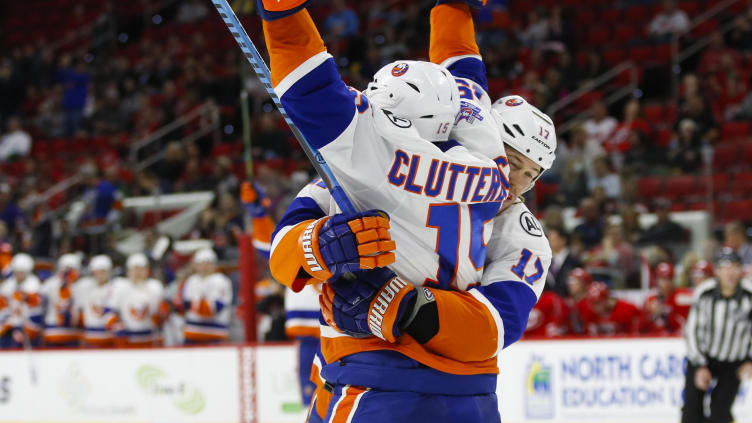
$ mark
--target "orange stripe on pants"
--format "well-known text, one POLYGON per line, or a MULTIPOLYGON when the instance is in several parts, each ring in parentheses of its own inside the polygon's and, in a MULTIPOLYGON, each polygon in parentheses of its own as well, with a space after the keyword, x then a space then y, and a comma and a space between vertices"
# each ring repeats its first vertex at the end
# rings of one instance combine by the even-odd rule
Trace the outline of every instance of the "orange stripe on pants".
POLYGON ((349 386, 345 386, 342 391, 342 396, 335 406, 330 419, 330 423, 350 423, 354 414, 356 404, 360 398, 361 395, 365 393, 367 389, 361 387, 349 386))

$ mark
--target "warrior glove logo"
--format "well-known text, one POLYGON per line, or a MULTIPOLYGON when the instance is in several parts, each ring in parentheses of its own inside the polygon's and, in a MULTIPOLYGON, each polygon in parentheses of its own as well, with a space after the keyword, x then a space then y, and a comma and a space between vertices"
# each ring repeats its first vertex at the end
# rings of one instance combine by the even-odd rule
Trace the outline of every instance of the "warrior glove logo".
POLYGON ((383 287, 374 301, 369 311, 368 322, 369 328, 372 333, 381 339, 386 340, 382 332, 382 326, 385 315, 391 304, 401 289, 407 286, 407 283, 402 280, 398 277, 394 277, 383 287))
POLYGON ((311 271, 319 271, 323 270, 316 257, 313 251, 312 244, 312 235, 315 227, 318 221, 313 221, 307 226, 302 235, 302 239, 301 244, 306 262, 309 267, 311 271))

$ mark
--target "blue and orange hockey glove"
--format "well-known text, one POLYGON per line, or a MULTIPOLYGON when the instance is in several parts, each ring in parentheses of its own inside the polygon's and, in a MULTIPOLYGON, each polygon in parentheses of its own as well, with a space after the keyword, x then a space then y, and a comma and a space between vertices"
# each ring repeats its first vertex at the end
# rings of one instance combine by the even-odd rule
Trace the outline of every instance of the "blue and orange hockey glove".
POLYGON ((389 232, 389 222, 382 211, 372 210, 361 213, 351 214, 338 214, 311 221, 301 234, 298 243, 298 251, 303 257, 303 269, 315 279, 324 281, 344 273, 387 266, 395 261, 394 251, 396 246, 389 232))
POLYGON ((487 1, 488 0, 437 0, 436 5, 444 4, 457 3, 465 3, 474 8, 480 8, 486 5, 487 1))
POLYGON ((310 0, 256 0, 256 4, 258 13, 261 18, 267 21, 270 21, 286 17, 293 14, 306 7, 310 0))
POLYGON ((254 218, 261 218, 268 215, 268 209, 271 203, 262 187, 255 182, 244 181, 241 186, 241 191, 240 195, 242 204, 250 216, 254 218))
POLYGON ((356 272, 357 280, 353 281, 341 278, 322 286, 322 293, 319 298, 322 313, 326 322, 339 331, 358 337, 373 335, 393 344, 400 335, 400 329, 409 315, 407 311, 411 309, 415 302, 416 290, 412 284, 400 278, 388 268, 381 268, 376 270, 356 272))

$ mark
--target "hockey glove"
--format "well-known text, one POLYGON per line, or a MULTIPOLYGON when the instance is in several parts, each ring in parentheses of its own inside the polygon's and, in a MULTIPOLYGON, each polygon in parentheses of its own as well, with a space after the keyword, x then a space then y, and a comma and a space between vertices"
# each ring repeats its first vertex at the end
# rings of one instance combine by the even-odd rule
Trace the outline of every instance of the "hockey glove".
POLYGON ((488 0, 437 0, 436 5, 444 4, 459 3, 465 3, 469 5, 470 7, 475 8, 480 8, 486 5, 487 1, 488 0))
POLYGON ((306 7, 310 0, 256 0, 257 10, 259 15, 263 20, 270 21, 283 18, 293 14, 306 7))
POLYGON ((366 212, 347 215, 339 214, 322 218, 311 222, 301 234, 298 243, 298 252, 304 257, 303 264, 304 270, 314 278, 324 281, 334 276, 338 276, 348 272, 387 266, 395 261, 393 250, 397 247, 389 234, 389 221, 381 211, 372 210, 366 212))
POLYGON ((388 342, 394 343, 400 335, 400 328, 412 313, 407 313, 415 305, 416 289, 408 282, 400 278, 388 268, 382 268, 377 270, 357 272, 357 281, 341 279, 323 285, 319 301, 324 319, 329 325, 340 331, 356 337, 374 335, 388 342))
POLYGON ((250 216, 254 218, 261 218, 267 216, 268 214, 267 210, 270 205, 270 201, 267 197, 262 187, 254 182, 244 181, 241 186, 241 201, 244 207, 250 216))

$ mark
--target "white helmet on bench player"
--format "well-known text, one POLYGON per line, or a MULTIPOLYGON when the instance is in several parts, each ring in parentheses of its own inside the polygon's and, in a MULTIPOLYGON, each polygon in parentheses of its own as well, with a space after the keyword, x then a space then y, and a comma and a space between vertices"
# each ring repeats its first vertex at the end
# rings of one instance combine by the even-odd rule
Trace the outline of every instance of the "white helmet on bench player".
POLYGON ((499 127, 503 142, 519 152, 542 168, 541 174, 552 167, 555 157, 555 152, 557 143, 554 125, 551 118, 519 96, 512 95, 497 100, 492 106, 500 118, 499 127))
POLYGON ((391 63, 381 68, 374 76, 365 93, 369 101, 383 111, 394 125, 404 128, 415 127, 420 137, 429 141, 447 141, 460 107, 459 91, 451 73, 442 66, 429 62, 404 60, 391 63))

